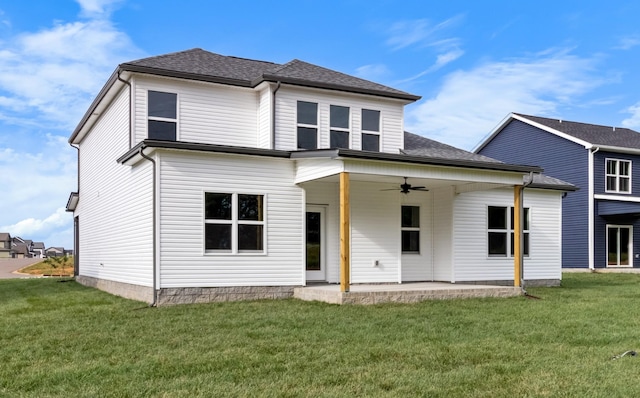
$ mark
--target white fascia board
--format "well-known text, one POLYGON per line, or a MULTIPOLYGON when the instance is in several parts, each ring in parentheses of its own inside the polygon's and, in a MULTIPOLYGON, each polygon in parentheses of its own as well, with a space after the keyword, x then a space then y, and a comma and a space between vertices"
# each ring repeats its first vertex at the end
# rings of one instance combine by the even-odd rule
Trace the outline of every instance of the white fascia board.
POLYGON ((600 200, 605 200, 618 201, 629 202, 640 203, 640 197, 630 196, 613 195, 601 194, 596 194, 595 193, 594 198, 600 200))
POLYGON ((553 134, 583 146, 587 149, 593 148, 593 144, 562 132, 557 130, 533 121, 521 116, 512 113, 511 118, 515 119, 553 134))

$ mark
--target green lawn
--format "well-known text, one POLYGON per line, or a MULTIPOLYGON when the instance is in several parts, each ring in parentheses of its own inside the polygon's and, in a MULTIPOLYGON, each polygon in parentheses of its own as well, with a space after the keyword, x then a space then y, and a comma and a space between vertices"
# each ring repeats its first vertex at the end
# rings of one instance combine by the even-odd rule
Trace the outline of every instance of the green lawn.
POLYGON ((565 274, 562 287, 530 289, 530 293, 541 298, 479 299, 425 302, 411 305, 341 306, 292 300, 246 302, 153 308, 59 279, 0 280, 0 397, 188 397, 241 396, 296 397, 300 396, 559 397, 640 397, 640 356, 610 359, 628 350, 640 350, 640 274, 565 274))

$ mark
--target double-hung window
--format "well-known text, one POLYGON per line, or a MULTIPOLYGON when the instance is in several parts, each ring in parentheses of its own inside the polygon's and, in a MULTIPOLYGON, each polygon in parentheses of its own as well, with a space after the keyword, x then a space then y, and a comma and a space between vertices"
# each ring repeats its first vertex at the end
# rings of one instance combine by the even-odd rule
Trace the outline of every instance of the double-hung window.
POLYGON ((417 206, 402 206, 401 217, 401 239, 402 253, 420 253, 420 208, 417 206))
POLYGON ((614 159, 606 159, 606 192, 615 193, 631 193, 631 161, 614 159))
POLYGON ((349 107, 330 105, 330 148, 349 148, 350 146, 349 116, 350 112, 349 107))
POLYGON ((265 237, 264 195, 259 195, 228 193, 216 193, 206 192, 205 197, 205 251, 211 253, 263 253, 265 237))
POLYGON ((380 152, 380 111, 374 110, 362 109, 362 150, 380 152))
POLYGON ((150 90, 148 93, 148 138, 152 139, 172 141, 176 141, 177 137, 177 94, 150 90))
POLYGON ((304 101, 297 101, 297 149, 305 149, 309 150, 318 148, 318 104, 304 101))
MULTIPOLYGON (((506 207, 488 206, 488 213, 487 233, 488 241, 488 256, 514 256, 515 229, 514 226, 514 207, 506 207)), ((528 208, 524 208, 523 227, 523 252, 525 256, 529 256, 530 240, 530 212, 528 208)))

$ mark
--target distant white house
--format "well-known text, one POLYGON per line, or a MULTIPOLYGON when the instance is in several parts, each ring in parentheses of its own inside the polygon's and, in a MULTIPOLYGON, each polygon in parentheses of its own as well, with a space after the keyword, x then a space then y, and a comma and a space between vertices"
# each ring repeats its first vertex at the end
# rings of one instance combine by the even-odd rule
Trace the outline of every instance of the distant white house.
POLYGON ((561 205, 563 192, 575 187, 542 175, 539 167, 507 164, 404 132, 404 106, 418 100, 418 96, 297 60, 280 64, 219 55, 196 49, 119 64, 69 139, 79 151, 79 188, 70 197, 66 208, 75 214, 77 281, 118 294, 156 304, 173 302, 290 297, 295 287, 314 282, 339 283, 347 291, 352 284, 426 281, 513 284, 519 256, 516 249, 523 246, 524 278, 528 283, 555 285, 561 280, 561 205), (526 184, 524 200, 517 199, 526 184))

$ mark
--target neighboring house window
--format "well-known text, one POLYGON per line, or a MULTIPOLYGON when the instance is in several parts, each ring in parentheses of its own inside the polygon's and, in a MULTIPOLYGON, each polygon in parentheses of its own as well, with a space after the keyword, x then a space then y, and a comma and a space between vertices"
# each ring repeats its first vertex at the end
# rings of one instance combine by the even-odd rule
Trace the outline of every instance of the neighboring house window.
POLYGON ((349 124, 349 107, 330 105, 330 148, 349 148, 350 137, 349 124))
POLYGON ((177 137, 177 94, 164 92, 152 91, 148 91, 148 138, 152 139, 172 141, 176 141, 177 137))
MULTIPOLYGON (((488 256, 514 256, 514 244, 515 240, 514 223, 514 207, 504 207, 488 206, 488 256)), ((529 209, 524 207, 523 228, 523 251, 525 256, 529 255, 530 230, 529 209)))
POLYGON ((205 251, 210 252, 221 252, 236 253, 251 252, 264 252, 265 231, 264 224, 264 195, 257 195, 222 193, 207 193, 205 195, 205 251))
POLYGON ((299 101, 297 103, 297 149, 317 149, 318 145, 318 104, 309 102, 299 101))
POLYGON ((364 109, 362 109, 362 150, 380 152, 380 111, 364 109))
POLYGON ((402 206, 401 219, 401 230, 402 252, 405 253, 420 253, 420 208, 417 206, 402 206))
POLYGON ((631 161, 611 159, 606 159, 606 192, 621 193, 631 193, 631 161))

